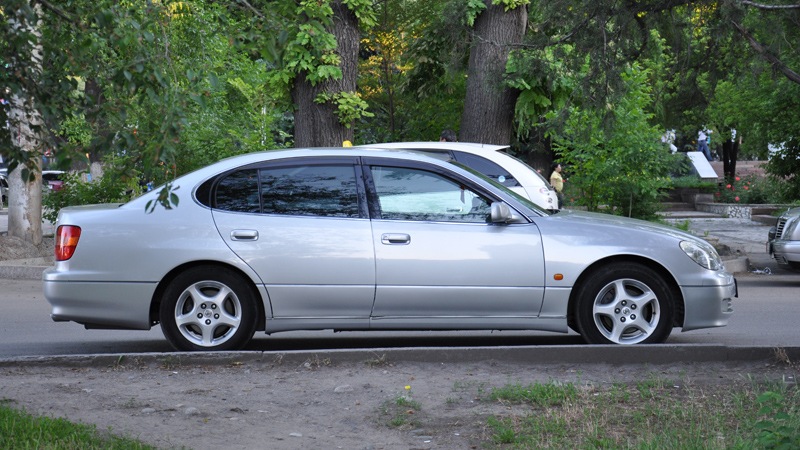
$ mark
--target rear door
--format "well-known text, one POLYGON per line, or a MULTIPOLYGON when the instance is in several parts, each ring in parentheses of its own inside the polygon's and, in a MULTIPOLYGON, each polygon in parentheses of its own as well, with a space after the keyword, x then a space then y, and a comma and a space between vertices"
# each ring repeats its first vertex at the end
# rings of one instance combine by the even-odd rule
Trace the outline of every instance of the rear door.
POLYGON ((213 216, 221 236, 232 250, 258 273, 268 290, 274 318, 368 318, 374 300, 375 268, 371 226, 367 216, 359 167, 355 164, 356 158, 334 159, 246 168, 231 173, 219 181, 215 189, 213 216))

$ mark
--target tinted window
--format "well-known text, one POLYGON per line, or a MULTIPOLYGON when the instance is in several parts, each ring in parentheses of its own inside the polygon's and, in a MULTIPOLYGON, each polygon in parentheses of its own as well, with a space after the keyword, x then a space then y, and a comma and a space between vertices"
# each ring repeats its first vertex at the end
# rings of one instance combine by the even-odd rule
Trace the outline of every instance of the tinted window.
POLYGON ((259 213, 260 209, 258 190, 258 175, 255 169, 236 171, 221 180, 217 187, 215 201, 216 208, 229 211, 259 213))
POLYGON ((490 202, 460 184, 435 173, 415 169, 372 166, 371 171, 380 207, 381 219, 483 223, 487 222, 490 211, 490 202))
POLYGON ((264 169, 260 171, 261 181, 263 212, 273 214, 326 216, 331 217, 360 217, 355 170, 353 166, 299 166, 264 169))
POLYGON ((513 176, 499 165, 483 157, 458 151, 454 151, 455 159, 465 165, 474 169, 492 179, 507 187, 515 187, 520 185, 513 176))

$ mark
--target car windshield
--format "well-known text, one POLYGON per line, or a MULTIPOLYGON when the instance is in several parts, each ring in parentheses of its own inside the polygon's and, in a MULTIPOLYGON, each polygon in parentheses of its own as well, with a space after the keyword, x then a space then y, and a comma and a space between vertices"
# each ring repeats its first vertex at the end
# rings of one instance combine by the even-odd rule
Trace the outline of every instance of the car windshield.
POLYGON ((496 181, 473 169, 454 160, 450 160, 449 163, 457 166, 488 182, 498 189, 525 205, 525 206, 543 216, 549 215, 553 212, 544 209, 525 197, 517 193, 496 181))

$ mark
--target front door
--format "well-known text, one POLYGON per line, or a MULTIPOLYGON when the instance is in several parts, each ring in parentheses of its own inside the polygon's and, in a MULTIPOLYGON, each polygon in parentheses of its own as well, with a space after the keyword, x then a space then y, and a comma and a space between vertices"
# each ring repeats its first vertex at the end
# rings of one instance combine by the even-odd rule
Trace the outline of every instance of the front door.
POLYGON ((462 183, 431 171, 407 167, 374 166, 370 168, 379 217, 373 219, 373 242, 376 258, 376 298, 372 314, 374 326, 380 326, 381 321, 423 320, 433 328, 469 327, 470 320, 479 328, 480 319, 494 319, 532 317, 538 316, 543 297, 544 271, 542 243, 536 224, 501 225, 489 223, 490 200, 462 183))

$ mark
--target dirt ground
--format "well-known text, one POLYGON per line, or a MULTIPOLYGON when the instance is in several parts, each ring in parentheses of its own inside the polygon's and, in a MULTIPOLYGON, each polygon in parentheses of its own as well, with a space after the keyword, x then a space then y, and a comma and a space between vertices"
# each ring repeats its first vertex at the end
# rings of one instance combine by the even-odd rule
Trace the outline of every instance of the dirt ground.
POLYGON ((5 235, 0 235, 0 261, 2 261, 52 256, 54 251, 54 239, 51 237, 45 237, 40 245, 36 246, 19 238, 5 235))
POLYGON ((635 385, 644 380, 665 380, 677 390, 692 387, 722 388, 738 383, 751 383, 755 380, 783 380, 790 368, 779 363, 722 363, 653 365, 563 364, 528 364, 488 361, 481 363, 392 362, 378 354, 365 352, 365 361, 339 361, 322 356, 272 355, 267 353, 242 357, 228 356, 213 363, 189 356, 156 355, 103 360, 66 360, 55 365, 36 361, 12 364, 0 362, 0 402, 33 413, 96 425, 98 430, 136 438, 161 448, 302 449, 458 449, 481 448, 491 439, 485 426, 487 417, 519 412, 520 405, 509 405, 487 399, 492 389, 512 384, 526 385, 549 382, 572 383, 585 388, 609 387, 614 382, 635 385), (397 399, 411 399, 418 407, 410 408, 397 399))

